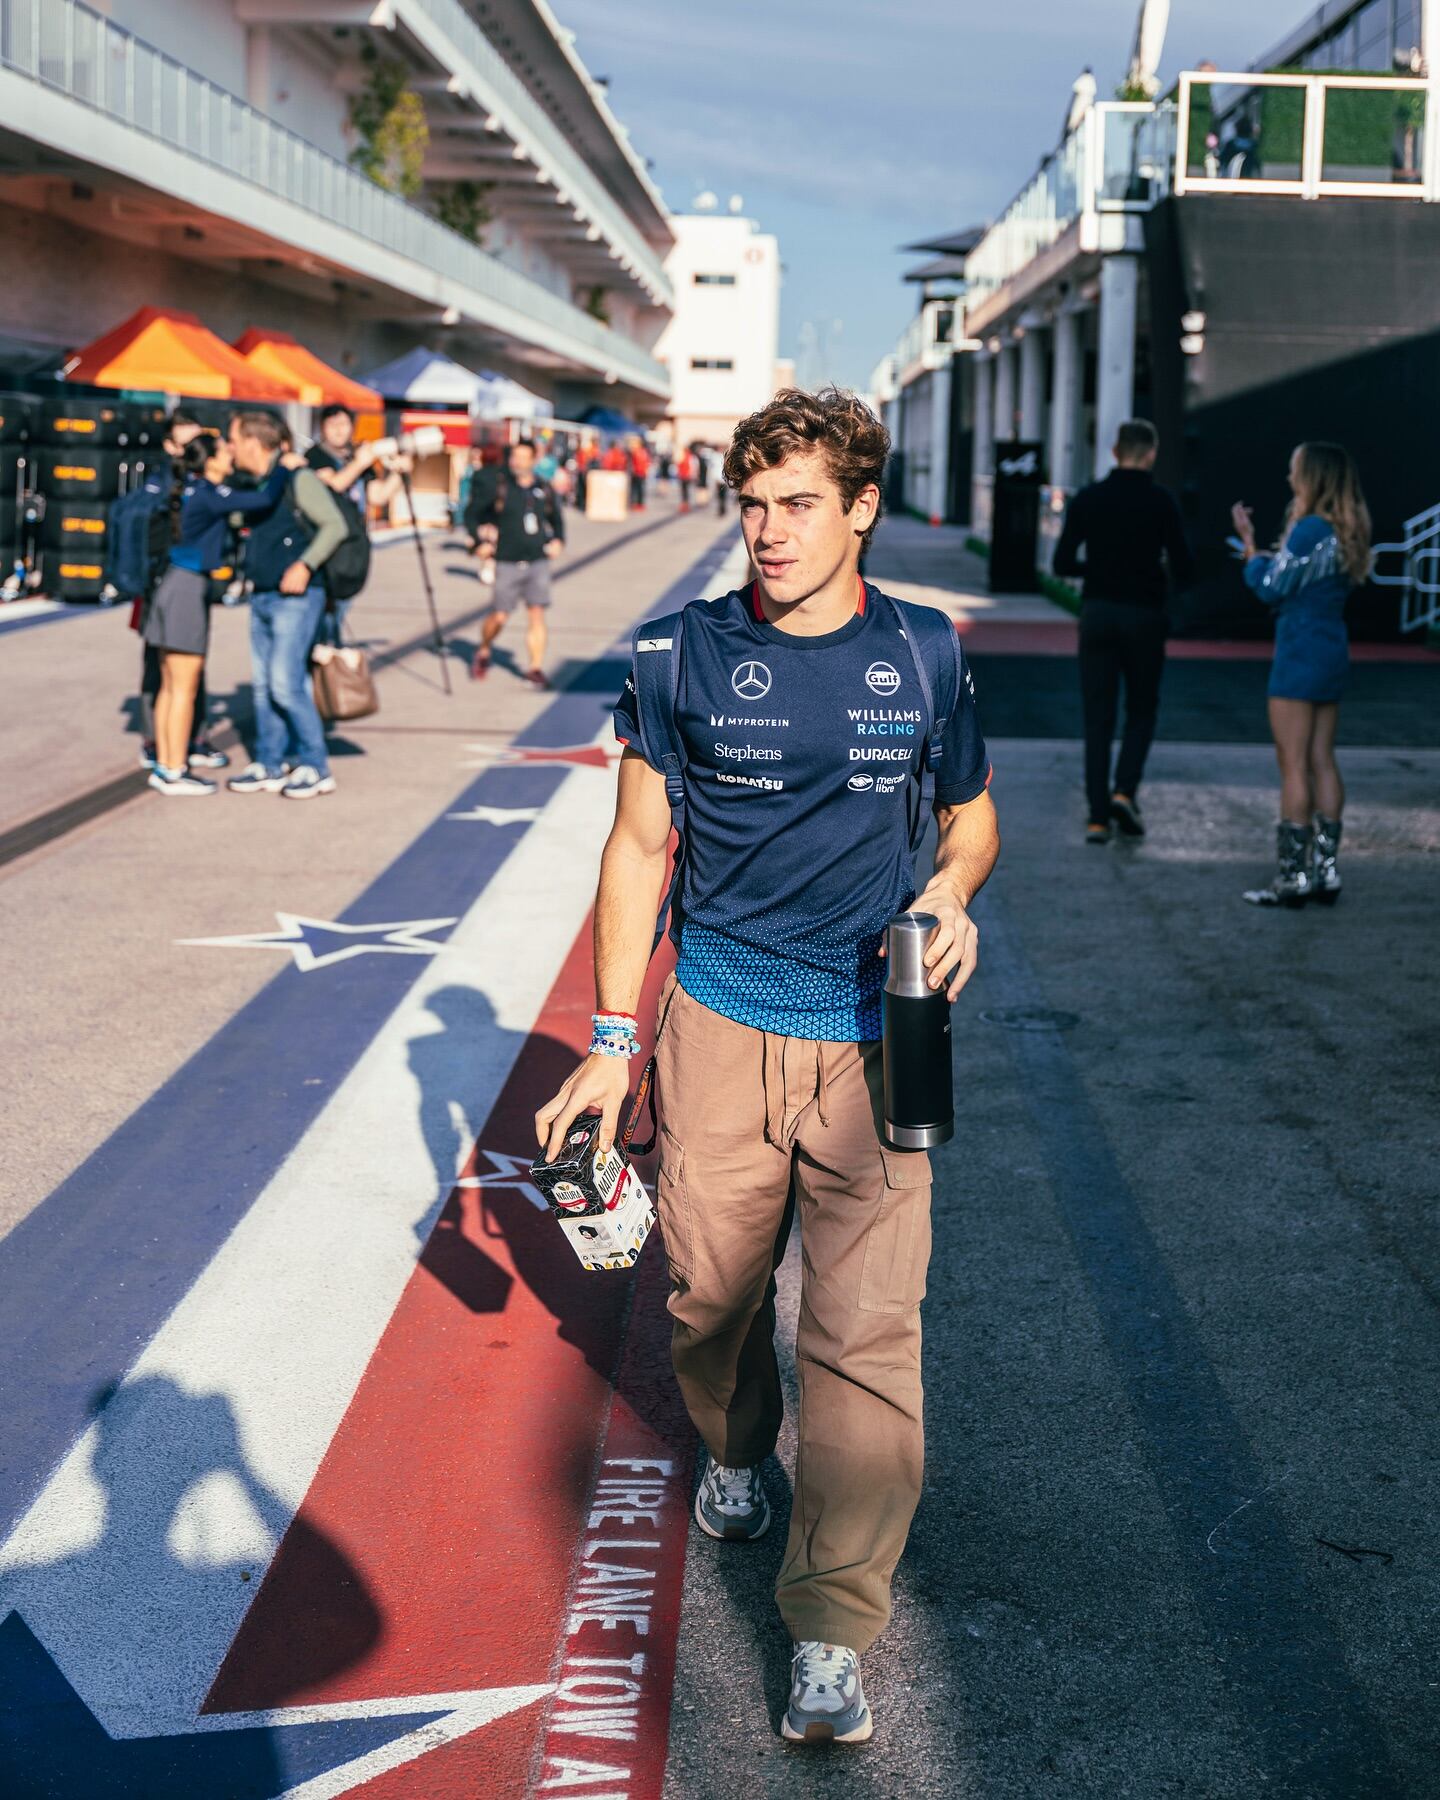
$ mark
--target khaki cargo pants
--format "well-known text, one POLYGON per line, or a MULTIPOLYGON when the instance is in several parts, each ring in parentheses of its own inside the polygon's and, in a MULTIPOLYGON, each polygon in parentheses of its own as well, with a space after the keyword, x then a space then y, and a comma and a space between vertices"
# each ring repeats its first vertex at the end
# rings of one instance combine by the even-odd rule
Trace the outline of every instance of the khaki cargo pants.
POLYGON ((727 1466, 754 1466, 773 1451, 783 1414, 774 1343, 775 1254, 793 1179, 804 1254, 797 1350, 800 1391, 799 1441, 791 1525, 776 1600, 792 1636, 866 1649, 889 1620, 891 1582, 919 1496, 923 1467, 920 1305, 930 1250, 930 1167, 926 1153, 890 1151, 879 1143, 880 1046, 787 1039, 730 1021, 696 1002, 672 980, 663 997, 657 1085, 662 1120, 658 1208, 670 1267, 673 1365, 692 1420, 714 1459, 727 1466))

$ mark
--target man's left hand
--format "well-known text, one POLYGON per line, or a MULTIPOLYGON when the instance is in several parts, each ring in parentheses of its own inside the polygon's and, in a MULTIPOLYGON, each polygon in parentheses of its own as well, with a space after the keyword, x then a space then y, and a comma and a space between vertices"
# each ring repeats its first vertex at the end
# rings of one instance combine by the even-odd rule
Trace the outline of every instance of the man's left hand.
POLYGON ((913 902, 911 912, 933 914, 939 922, 924 956, 930 988, 938 990, 944 985, 946 970, 956 965, 946 993, 947 1000, 953 1002, 975 971, 978 959, 978 931, 949 882, 937 876, 913 902))
POLYGON ((303 595, 312 584, 312 573, 307 564, 302 561, 296 561, 285 570, 280 579, 279 590, 282 594, 289 596, 303 595))
POLYGON ((557 539, 550 539, 544 547, 544 555, 551 560, 558 559, 563 553, 564 547, 561 541, 557 539))

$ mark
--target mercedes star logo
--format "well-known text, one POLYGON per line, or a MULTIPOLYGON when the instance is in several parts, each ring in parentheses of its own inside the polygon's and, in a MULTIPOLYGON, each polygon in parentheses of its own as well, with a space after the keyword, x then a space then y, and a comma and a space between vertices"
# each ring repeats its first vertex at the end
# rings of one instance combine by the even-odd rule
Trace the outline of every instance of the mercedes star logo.
POLYGON ((763 698, 770 690, 773 681, 767 665, 759 661, 749 661, 737 666, 732 675, 732 688, 737 696, 747 700, 757 700, 763 698))
POLYGON ((893 695, 900 687, 900 675, 889 663, 878 661, 871 664, 867 670, 865 678, 868 686, 876 693, 882 695, 893 695))

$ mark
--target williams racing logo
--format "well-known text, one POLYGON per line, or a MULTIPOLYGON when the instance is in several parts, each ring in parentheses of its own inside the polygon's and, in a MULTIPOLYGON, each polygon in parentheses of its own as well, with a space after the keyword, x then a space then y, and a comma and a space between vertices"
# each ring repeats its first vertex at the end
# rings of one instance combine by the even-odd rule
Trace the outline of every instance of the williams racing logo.
POLYGON ((850 708, 846 711, 858 737, 916 737, 923 716, 920 709, 874 708, 850 708))

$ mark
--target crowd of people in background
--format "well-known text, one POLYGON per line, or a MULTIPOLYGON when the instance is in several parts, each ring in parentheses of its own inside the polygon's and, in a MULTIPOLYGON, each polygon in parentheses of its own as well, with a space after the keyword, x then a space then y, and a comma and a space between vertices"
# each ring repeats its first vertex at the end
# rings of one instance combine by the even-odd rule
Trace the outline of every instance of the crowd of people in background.
MULTIPOLYGON (((250 763, 225 783, 230 792, 311 799, 336 789, 309 669, 319 643, 341 643, 354 577, 336 579, 360 551, 368 569, 367 519, 385 512, 411 467, 393 443, 356 442, 354 415, 337 405, 320 413, 316 439, 301 456, 275 413, 239 412, 222 435, 185 408, 172 413, 164 446, 170 464, 129 497, 119 543, 144 544, 124 564, 141 642, 142 763, 156 792, 169 797, 213 795, 229 758, 208 735, 205 672, 211 604, 249 590, 253 715, 250 763), (243 584, 237 577, 237 539, 243 539, 243 584)), ((1236 503, 1232 540, 1248 588, 1276 614, 1276 643, 1267 693, 1281 786, 1275 879, 1243 896, 1255 906, 1292 906, 1338 899, 1344 788, 1334 754, 1339 707, 1349 670, 1344 605, 1369 572, 1371 523, 1354 462, 1341 446, 1311 441, 1295 448, 1288 471, 1292 498, 1280 540, 1270 552, 1258 548, 1250 507, 1236 503)), ((1139 792, 1158 714, 1166 652, 1168 595, 1191 581, 1196 565, 1176 500, 1153 478, 1160 440, 1147 420, 1120 426, 1111 473, 1071 499, 1053 561, 1054 573, 1082 581, 1078 660, 1085 736, 1086 843, 1146 835, 1139 792)), ((526 609, 525 680, 545 689, 551 568, 566 546, 565 502, 584 508, 593 471, 623 474, 630 511, 643 511, 654 487, 672 494, 681 513, 704 501, 713 483, 720 514, 727 498, 715 445, 648 443, 638 435, 566 446, 525 440, 473 451, 457 507, 490 598, 470 673, 483 680, 511 613, 526 609)))

